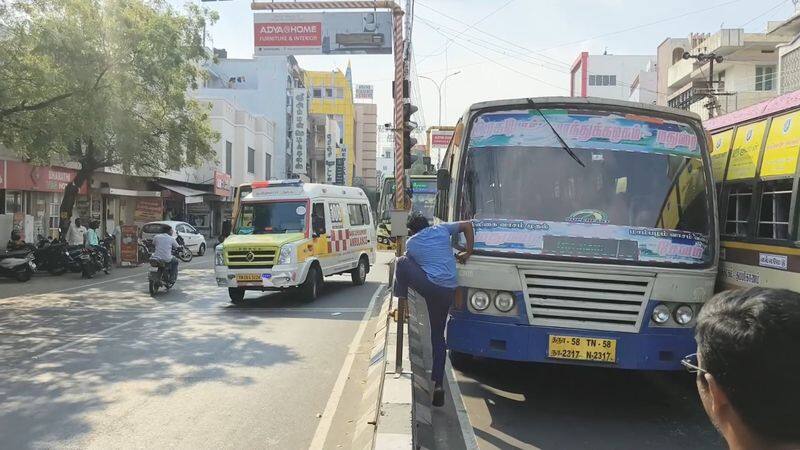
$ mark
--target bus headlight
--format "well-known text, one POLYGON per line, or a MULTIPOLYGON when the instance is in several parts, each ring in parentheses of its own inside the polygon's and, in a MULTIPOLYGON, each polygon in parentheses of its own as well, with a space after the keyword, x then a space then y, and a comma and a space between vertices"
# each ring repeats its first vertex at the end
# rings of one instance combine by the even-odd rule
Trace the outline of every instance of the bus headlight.
POLYGON ((224 261, 222 249, 221 247, 215 249, 215 265, 219 266, 223 266, 224 265, 224 261))
POLYGON ((674 318, 677 323, 681 325, 685 325, 689 323, 693 318, 694 313, 691 307, 687 305, 681 305, 675 310, 674 314, 674 318))
POLYGON ((514 298, 512 294, 508 292, 504 292, 500 291, 496 296, 494 302, 495 306, 499 311, 504 312, 508 312, 512 310, 514 306, 514 298))
POLYGON ((482 311, 487 309, 491 302, 489 295, 485 291, 477 290, 471 295, 470 299, 470 303, 475 310, 482 311))
POLYGON ((658 304, 654 309, 652 315, 652 320, 658 324, 662 324, 668 321, 670 316, 670 310, 666 305, 662 304, 658 304))
POLYGON ((278 263, 280 265, 288 264, 292 264, 294 260, 294 253, 295 249, 294 245, 287 244, 281 247, 278 263))

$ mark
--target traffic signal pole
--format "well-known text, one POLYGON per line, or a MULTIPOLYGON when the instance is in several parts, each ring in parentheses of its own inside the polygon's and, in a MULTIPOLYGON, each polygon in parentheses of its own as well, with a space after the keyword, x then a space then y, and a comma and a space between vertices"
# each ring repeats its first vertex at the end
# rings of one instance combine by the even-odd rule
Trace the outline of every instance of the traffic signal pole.
MULTIPOLYGON (((406 193, 404 158, 404 132, 405 128, 404 119, 404 81, 406 72, 405 45, 403 34, 403 9, 393 1, 362 1, 268 2, 251 2, 251 9, 265 11, 314 10, 349 9, 388 9, 392 12, 393 20, 394 82, 393 86, 394 114, 395 186, 395 209, 405 211, 409 209, 406 193)), ((403 330, 407 306, 405 298, 397 304, 397 347, 395 373, 402 374, 403 330)), ((404 249, 404 241, 403 237, 398 237, 396 256, 402 256, 404 249)))

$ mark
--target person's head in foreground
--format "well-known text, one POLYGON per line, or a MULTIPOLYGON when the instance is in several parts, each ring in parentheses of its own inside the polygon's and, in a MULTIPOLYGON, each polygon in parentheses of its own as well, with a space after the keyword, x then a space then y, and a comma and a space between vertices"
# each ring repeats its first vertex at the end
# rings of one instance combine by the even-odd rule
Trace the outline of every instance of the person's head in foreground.
POLYGON ((702 403, 710 419, 726 440, 731 449, 800 449, 800 356, 797 351, 800 340, 800 294, 788 290, 759 288, 720 292, 706 303, 698 316, 696 330, 698 353, 685 358, 684 365, 697 374, 696 383, 702 403))
POLYGON ((430 226, 428 219, 423 216, 420 212, 414 212, 410 214, 407 220, 407 227, 409 231, 409 236, 412 236, 422 230, 430 226))

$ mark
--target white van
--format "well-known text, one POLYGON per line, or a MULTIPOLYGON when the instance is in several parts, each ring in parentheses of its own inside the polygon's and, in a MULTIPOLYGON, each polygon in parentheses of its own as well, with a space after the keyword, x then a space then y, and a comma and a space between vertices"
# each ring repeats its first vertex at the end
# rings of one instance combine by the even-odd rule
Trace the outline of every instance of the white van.
POLYGON ((376 256, 376 238, 371 209, 366 195, 362 189, 353 187, 307 183, 298 180, 260 181, 237 188, 231 235, 215 248, 215 274, 218 286, 228 288, 230 298, 233 303, 242 302, 246 290, 266 291, 299 288, 304 299, 312 301, 319 296, 324 276, 349 273, 355 285, 363 284, 376 256))

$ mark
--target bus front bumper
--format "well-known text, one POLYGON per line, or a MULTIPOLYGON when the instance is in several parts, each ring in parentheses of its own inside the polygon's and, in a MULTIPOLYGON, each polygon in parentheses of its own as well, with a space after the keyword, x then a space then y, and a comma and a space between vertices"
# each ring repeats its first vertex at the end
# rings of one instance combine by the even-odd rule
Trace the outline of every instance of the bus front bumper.
POLYGON ((215 266, 215 276, 218 287, 241 288, 259 290, 281 289, 299 286, 304 282, 307 269, 302 265, 293 264, 289 265, 276 265, 271 268, 230 268, 226 266, 215 266))
POLYGON ((683 357, 696 351, 693 328, 668 328, 650 329, 643 327, 640 333, 629 333, 557 328, 492 322, 462 317, 457 314, 451 316, 447 326, 447 341, 449 349, 475 356, 517 361, 539 362, 639 370, 682 370, 680 362, 683 357), (548 358, 548 344, 550 335, 616 340, 616 363, 607 363, 548 358))

